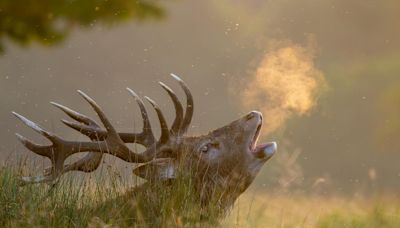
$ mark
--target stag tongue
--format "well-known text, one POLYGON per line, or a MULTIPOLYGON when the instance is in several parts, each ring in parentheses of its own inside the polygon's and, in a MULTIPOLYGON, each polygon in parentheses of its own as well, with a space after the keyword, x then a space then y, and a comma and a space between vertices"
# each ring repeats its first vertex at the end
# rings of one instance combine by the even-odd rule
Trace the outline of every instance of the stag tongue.
POLYGON ((276 142, 269 142, 271 143, 266 143, 258 145, 257 145, 253 151, 254 155, 258 158, 263 159, 268 159, 273 156, 273 155, 276 151, 277 150, 277 146, 276 142))

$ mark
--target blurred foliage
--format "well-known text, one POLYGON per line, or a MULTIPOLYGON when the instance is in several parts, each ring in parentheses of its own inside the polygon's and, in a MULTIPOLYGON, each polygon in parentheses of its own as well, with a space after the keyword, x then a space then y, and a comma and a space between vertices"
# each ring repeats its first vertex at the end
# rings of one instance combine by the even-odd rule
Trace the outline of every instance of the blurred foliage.
POLYGON ((164 15, 164 11, 160 6, 158 0, 87 0, 83 1, 75 0, 0 0, 0 52, 4 51, 4 42, 6 37, 17 43, 24 46, 34 42, 38 42, 45 45, 50 45, 58 43, 64 39, 75 25, 80 25, 84 27, 91 27, 99 23, 110 24, 130 19, 134 19, 138 21, 142 21, 146 19, 159 19, 164 15))

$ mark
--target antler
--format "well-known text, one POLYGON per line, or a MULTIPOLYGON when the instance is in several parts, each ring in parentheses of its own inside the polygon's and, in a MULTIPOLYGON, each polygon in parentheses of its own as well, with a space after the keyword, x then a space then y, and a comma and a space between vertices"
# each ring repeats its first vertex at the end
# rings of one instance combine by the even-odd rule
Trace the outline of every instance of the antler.
POLYGON ((139 106, 143 121, 143 128, 141 133, 118 133, 112 125, 98 104, 91 98, 83 92, 78 90, 78 93, 88 102, 98 115, 105 129, 104 131, 94 120, 67 107, 51 101, 51 104, 60 109, 73 119, 80 123, 76 123, 65 120, 62 120, 63 123, 89 137, 91 142, 69 141, 59 137, 19 114, 14 112, 12 113, 25 124, 44 136, 51 141, 52 145, 38 145, 18 134, 16 135, 23 145, 36 154, 47 157, 51 160, 51 167, 45 170, 44 175, 33 177, 21 177, 22 184, 32 183, 49 182, 53 181, 66 172, 73 171, 91 172, 97 169, 102 159, 103 154, 106 153, 116 156, 126 161, 140 163, 147 162, 157 157, 158 148, 168 142, 171 137, 180 137, 186 132, 193 116, 193 99, 189 89, 186 85, 178 76, 171 74, 174 79, 178 81, 185 93, 187 98, 187 107, 184 115, 182 105, 173 90, 160 81, 160 84, 173 101, 176 112, 176 116, 171 128, 169 130, 164 116, 161 110, 155 102, 149 98, 145 97, 156 111, 161 127, 161 136, 156 142, 144 103, 134 91, 128 88, 127 89, 134 98, 139 106), (71 164, 64 165, 65 160, 74 153, 89 152, 86 156, 71 164), (148 148, 142 153, 136 153, 128 148, 124 143, 138 143, 148 148))

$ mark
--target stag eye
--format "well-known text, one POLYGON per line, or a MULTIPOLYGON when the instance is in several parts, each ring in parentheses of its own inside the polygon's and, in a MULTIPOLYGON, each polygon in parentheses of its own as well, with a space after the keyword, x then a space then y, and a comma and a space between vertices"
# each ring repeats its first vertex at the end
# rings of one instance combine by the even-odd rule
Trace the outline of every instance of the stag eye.
POLYGON ((209 151, 210 145, 208 144, 206 145, 205 145, 200 148, 200 152, 205 153, 207 153, 209 151))

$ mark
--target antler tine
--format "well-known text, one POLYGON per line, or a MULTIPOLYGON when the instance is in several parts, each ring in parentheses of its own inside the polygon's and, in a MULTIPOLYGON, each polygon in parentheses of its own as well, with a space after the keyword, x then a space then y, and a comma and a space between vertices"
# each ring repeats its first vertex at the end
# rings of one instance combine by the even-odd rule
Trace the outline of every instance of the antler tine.
POLYGON ((164 143, 168 141, 169 139, 169 131, 167 123, 163 114, 161 110, 158 106, 157 103, 150 98, 146 96, 145 97, 145 98, 152 106, 155 110, 157 114, 160 123, 161 129, 161 135, 159 141, 159 143, 164 143))
POLYGON ((51 148, 48 146, 39 145, 34 143, 23 136, 17 133, 15 134, 18 140, 27 148, 33 152, 39 155, 44 156, 50 158, 51 156, 51 148))
POLYGON ((97 141, 105 140, 104 139, 108 133, 99 128, 101 127, 96 127, 80 124, 76 123, 66 120, 63 119, 60 121, 69 127, 87 136, 91 139, 97 141))
POLYGON ((145 106, 143 102, 140 98, 132 89, 128 88, 127 87, 128 92, 133 96, 138 105, 140 109, 143 121, 143 129, 141 135, 142 135, 145 146, 149 146, 155 143, 155 138, 151 128, 151 124, 149 119, 148 114, 145 108, 145 106))
POLYGON ((59 104, 55 102, 50 102, 52 105, 60 109, 73 119, 77 120, 75 121, 81 122, 87 125, 99 126, 96 122, 90 118, 75 111, 63 105, 59 104))
MULTIPOLYGON (((69 116, 74 119, 84 124, 75 123, 67 120, 61 120, 64 124, 73 129, 89 137, 93 141, 100 141, 104 140, 107 136, 107 132, 100 127, 96 122, 90 118, 67 107, 54 102, 51 103, 56 107, 59 108, 69 116)), ((143 145, 148 146, 153 144, 155 140, 152 132, 149 132, 149 127, 146 127, 146 131, 139 134, 135 133, 118 133, 121 139, 126 143, 138 143, 143 145)), ((149 126, 149 123, 144 125, 149 126)))
POLYGON ((192 95, 189 89, 183 80, 175 74, 171 73, 170 75, 176 80, 177 80, 180 85, 184 91, 187 98, 187 104, 184 118, 182 123, 180 127, 180 134, 184 134, 187 130, 190 125, 192 118, 194 110, 194 104, 192 95))
POLYGON ((104 126, 107 130, 108 132, 114 134, 112 135, 117 135, 117 133, 115 129, 110 122, 100 107, 93 99, 83 92, 79 90, 77 92, 88 102, 95 111, 99 117, 104 126))
POLYGON ((45 130, 37 124, 33 122, 21 115, 15 112, 12 112, 12 114, 13 114, 19 119, 26 125, 34 130, 47 138, 51 141, 55 140, 56 138, 57 137, 53 134, 45 130))
POLYGON ((162 82, 159 82, 159 83, 165 91, 166 90, 172 100, 173 101, 176 112, 176 116, 171 128, 170 132, 175 135, 177 135, 179 134, 179 130, 182 122, 183 116, 183 109, 182 105, 174 91, 162 82))
POLYGON ((54 149, 60 147, 60 143, 64 142, 61 139, 50 132, 45 130, 37 124, 21 115, 17 113, 11 112, 26 125, 44 136, 52 142, 52 145, 48 146, 40 145, 34 143, 22 136, 23 135, 16 134, 17 138, 21 141, 23 145, 33 152, 40 155, 44 156, 50 159, 52 164, 51 170, 48 174, 44 176, 32 177, 22 177, 21 180, 22 184, 34 183, 47 182, 51 181, 57 178, 62 171, 64 159, 68 156, 66 153, 59 153, 54 149))
POLYGON ((65 125, 78 131, 87 136, 92 140, 97 140, 95 141, 103 140, 106 136, 106 132, 101 130, 101 129, 98 123, 92 119, 67 107, 63 105, 59 104, 55 102, 50 102, 52 105, 58 108, 68 115, 70 117, 75 120, 79 122, 84 123, 84 125, 75 123, 65 120, 61 120, 65 125))

